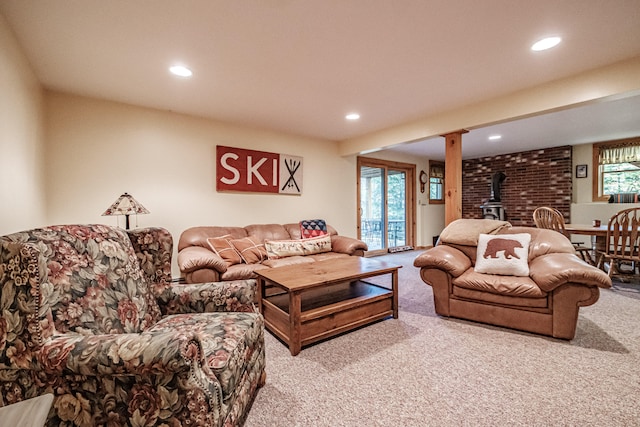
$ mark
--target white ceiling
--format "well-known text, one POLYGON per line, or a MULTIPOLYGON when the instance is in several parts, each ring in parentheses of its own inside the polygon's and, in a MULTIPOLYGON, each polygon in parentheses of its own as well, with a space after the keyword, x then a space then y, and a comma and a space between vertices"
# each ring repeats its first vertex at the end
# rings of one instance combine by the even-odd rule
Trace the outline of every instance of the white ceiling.
MULTIPOLYGON (((471 130, 462 136, 463 158, 468 159, 566 145, 574 145, 620 139, 640 136, 640 95, 614 100, 609 100, 551 113, 471 130), (491 141, 487 138, 492 135, 502 135, 501 140, 491 141)), ((423 156, 438 160, 444 160, 445 154, 444 138, 437 137, 396 146, 392 150, 414 155, 423 156)))
MULTIPOLYGON (((227 122, 331 140, 348 139, 527 88, 640 55, 640 0, 234 0, 0 0, 0 12, 13 30, 42 84, 50 89, 221 120, 227 122), (564 42, 548 52, 531 52, 529 45, 546 35, 561 35, 564 42), (173 78, 166 69, 178 61, 191 67, 195 75, 189 80, 173 78), (355 110, 363 116, 359 122, 346 122, 344 115, 355 110)), ((634 96, 476 130, 463 137, 463 157, 470 158, 495 153, 640 135, 640 93, 634 96), (504 138, 493 147, 487 143, 485 134, 500 132, 504 138)), ((420 144, 406 144, 396 148, 434 157, 444 157, 444 143, 432 139, 420 144)))

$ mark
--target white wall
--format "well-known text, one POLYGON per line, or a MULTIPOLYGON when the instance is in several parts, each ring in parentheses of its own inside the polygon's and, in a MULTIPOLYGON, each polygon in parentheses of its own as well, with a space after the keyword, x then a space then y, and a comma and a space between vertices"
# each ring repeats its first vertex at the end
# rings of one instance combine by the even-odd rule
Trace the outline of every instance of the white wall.
POLYGON ((0 235, 45 225, 46 221, 44 205, 45 201, 43 183, 43 139, 42 94, 40 85, 2 15, 0 15, 0 235))
MULTIPOLYGON (((210 120, 54 92, 46 92, 47 130, 47 210, 49 223, 103 223, 124 226, 124 220, 113 217, 101 217, 102 212, 123 192, 129 192, 152 213, 132 218, 133 225, 166 227, 172 234, 176 245, 180 235, 187 227, 204 225, 241 226, 253 223, 276 223, 297 222, 303 219, 323 218, 343 235, 356 237, 356 157, 343 158, 337 155, 337 143, 233 126, 210 120), (299 156, 303 157, 303 192, 302 196, 246 193, 217 193, 215 187, 215 145, 223 145, 299 156)), ((174 276, 179 274, 174 261, 174 276)))

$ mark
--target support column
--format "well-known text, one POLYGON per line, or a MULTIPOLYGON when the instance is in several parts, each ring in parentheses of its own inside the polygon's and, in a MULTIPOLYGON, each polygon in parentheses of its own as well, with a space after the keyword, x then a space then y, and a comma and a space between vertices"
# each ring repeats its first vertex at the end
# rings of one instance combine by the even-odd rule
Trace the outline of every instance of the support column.
POLYGON ((462 134, 467 133, 467 130, 462 129, 458 131, 446 134, 441 136, 445 138, 446 147, 445 148, 445 186, 444 190, 445 210, 445 227, 453 221, 462 217, 462 134))

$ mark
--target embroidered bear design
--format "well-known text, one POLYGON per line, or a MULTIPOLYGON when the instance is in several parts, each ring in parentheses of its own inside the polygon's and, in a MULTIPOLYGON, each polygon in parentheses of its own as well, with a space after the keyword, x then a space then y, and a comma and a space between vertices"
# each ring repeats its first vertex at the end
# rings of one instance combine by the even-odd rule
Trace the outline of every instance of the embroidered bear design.
POLYGON ((505 259, 509 259, 513 257, 519 259, 521 258, 515 253, 515 248, 524 248, 517 240, 510 239, 506 239, 496 238, 488 241, 486 249, 483 256, 485 258, 498 258, 497 252, 504 251, 504 255, 505 259))

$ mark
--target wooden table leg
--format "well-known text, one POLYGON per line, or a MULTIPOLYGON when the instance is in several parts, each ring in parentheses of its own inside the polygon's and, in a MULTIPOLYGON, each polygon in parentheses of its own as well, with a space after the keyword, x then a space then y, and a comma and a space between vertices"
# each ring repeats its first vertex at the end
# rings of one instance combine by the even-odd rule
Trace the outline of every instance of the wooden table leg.
POLYGON ((301 296, 299 292, 295 292, 289 292, 289 346, 291 355, 294 356, 298 354, 301 350, 301 337, 300 333, 301 311, 301 296))
POLYGON ((392 302, 393 312, 393 316, 396 320, 398 317, 398 269, 395 269, 392 273, 392 289, 393 297, 392 302))

